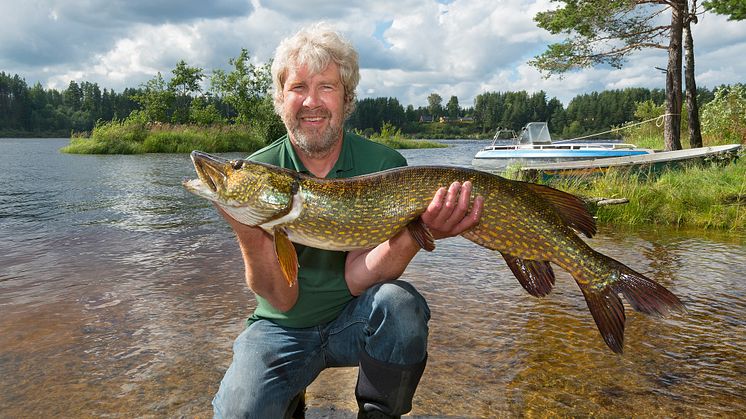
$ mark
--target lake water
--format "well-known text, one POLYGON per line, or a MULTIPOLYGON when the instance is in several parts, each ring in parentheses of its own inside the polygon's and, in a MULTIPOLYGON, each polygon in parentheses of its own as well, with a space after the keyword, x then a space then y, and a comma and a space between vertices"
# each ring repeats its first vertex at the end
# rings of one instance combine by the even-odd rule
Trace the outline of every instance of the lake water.
MULTIPOLYGON (((255 304, 243 282, 241 259, 231 231, 208 203, 184 192, 180 181, 194 176, 188 155, 89 156, 58 153, 67 140, 0 139, 0 417, 202 417, 211 415, 210 401, 231 358, 231 345, 255 304)), ((426 296, 432 309, 430 361, 414 401, 413 415, 424 417, 590 417, 737 417, 746 415, 746 241, 743 236, 726 233, 680 232, 652 227, 631 231, 602 226, 591 246, 650 276, 681 297, 689 313, 655 320, 628 310, 625 352, 621 357, 606 349, 573 279, 557 268, 557 289, 543 300, 525 294, 499 256, 459 238, 439 242, 435 253, 418 255, 404 274, 426 296)), ((355 368, 326 370, 308 390, 308 417, 354 417, 355 368)), ((470 164, 473 153, 486 142, 457 141, 448 149, 403 151, 412 164, 470 164)))

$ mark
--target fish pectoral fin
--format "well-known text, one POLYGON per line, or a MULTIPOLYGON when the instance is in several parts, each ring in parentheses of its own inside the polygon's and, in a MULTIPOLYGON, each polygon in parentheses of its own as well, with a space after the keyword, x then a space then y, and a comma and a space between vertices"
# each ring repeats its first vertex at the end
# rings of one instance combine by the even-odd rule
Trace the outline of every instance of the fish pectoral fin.
POLYGON ((281 270, 290 287, 294 285, 297 280, 298 270, 298 262, 297 255, 293 243, 290 241, 286 232, 283 228, 275 227, 273 230, 275 252, 280 265, 281 270))
POLYGON ((595 220, 588 210, 584 201, 576 196, 547 186, 531 183, 525 183, 528 188, 538 195, 551 203, 564 223, 590 238, 597 233, 595 220))
POLYGON ((552 267, 548 261, 542 261, 522 259, 501 252, 501 253, 507 264, 515 276, 526 291, 533 296, 538 297, 544 297, 550 293, 555 283, 555 278, 552 267))
POLYGON ((435 247, 434 239, 431 233, 420 217, 407 224, 407 228, 414 240, 419 244, 421 248, 429 252, 433 251, 435 247))

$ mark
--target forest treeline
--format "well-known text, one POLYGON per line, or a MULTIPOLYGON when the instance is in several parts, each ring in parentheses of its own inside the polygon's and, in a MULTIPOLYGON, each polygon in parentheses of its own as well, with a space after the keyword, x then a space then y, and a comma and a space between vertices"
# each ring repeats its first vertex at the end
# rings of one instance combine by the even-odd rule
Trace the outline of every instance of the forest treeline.
MULTIPOLYGON (((71 81, 65 90, 47 89, 39 83, 29 86, 21 76, 0 72, 0 137, 67 137, 74 133, 90 132, 97 123, 128 118, 135 114, 150 122, 206 124, 245 122, 257 118, 272 119, 271 102, 268 97, 270 84, 267 64, 258 68, 248 64, 248 53, 242 50, 242 55, 229 61, 236 68, 230 72, 217 72, 212 76, 210 90, 203 93, 200 82, 206 77, 202 69, 190 67, 182 60, 172 72, 173 76, 168 81, 160 74, 141 86, 117 92, 86 81, 71 81), (252 86, 240 86, 238 80, 246 80, 247 73, 254 82, 252 86)), ((556 98, 549 98, 545 92, 488 92, 478 95, 471 106, 461 107, 456 96, 451 96, 446 104, 436 92, 430 95, 426 106, 403 105, 395 98, 386 97, 360 99, 354 112, 347 122, 347 126, 369 135, 379 132, 385 122, 401 129, 402 133, 415 137, 445 138, 489 137, 498 127, 518 130, 529 121, 548 121, 554 136, 566 138, 604 131, 634 120, 639 104, 646 103, 658 108, 666 100, 663 89, 629 88, 577 95, 565 106, 556 98)), ((706 104, 716 96, 714 91, 702 88, 698 90, 700 104, 706 104)), ((277 121, 273 121, 274 129, 266 130, 268 136, 277 134, 277 121)))

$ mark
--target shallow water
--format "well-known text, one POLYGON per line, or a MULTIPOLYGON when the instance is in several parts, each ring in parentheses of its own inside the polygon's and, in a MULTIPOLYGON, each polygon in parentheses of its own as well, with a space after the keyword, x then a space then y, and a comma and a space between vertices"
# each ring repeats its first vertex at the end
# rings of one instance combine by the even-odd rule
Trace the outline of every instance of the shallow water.
MULTIPOLYGON (((56 152, 67 140, 0 139, 0 339, 0 417, 62 416, 66 417, 209 416, 211 399, 230 360, 232 342, 255 303, 243 283, 241 260, 231 231, 207 203, 184 192, 179 182, 194 175, 187 155, 75 156, 56 152)), ((743 236, 649 229, 626 231, 605 227, 590 245, 646 274, 679 295, 688 307, 688 314, 655 320, 627 310, 625 353, 619 357, 608 350, 599 335, 579 290, 568 275, 558 272, 556 291, 542 300, 527 296, 498 255, 458 238, 440 242, 435 253, 418 255, 404 275, 425 295, 432 309, 430 361, 414 401, 413 415, 445 417, 579 416, 620 417, 746 416, 746 248, 743 236)), ((353 416, 355 368, 326 370, 309 389, 309 417, 349 417, 353 416)), ((412 164, 468 164, 481 143, 460 141, 448 149, 404 151, 412 164)))

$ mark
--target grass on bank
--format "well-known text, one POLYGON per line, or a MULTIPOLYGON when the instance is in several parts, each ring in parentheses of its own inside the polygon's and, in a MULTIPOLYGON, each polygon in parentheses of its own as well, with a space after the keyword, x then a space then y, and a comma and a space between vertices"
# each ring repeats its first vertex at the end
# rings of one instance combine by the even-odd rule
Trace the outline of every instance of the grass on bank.
MULTIPOLYGON (((694 228, 746 232, 746 150, 742 147, 739 158, 731 163, 716 162, 688 165, 649 176, 626 171, 622 169, 611 170, 603 175, 569 180, 553 180, 550 185, 579 196, 630 199, 628 204, 604 206, 596 208, 596 215, 600 223, 641 227, 659 225, 687 228, 694 228)), ((663 127, 656 124, 649 124, 625 130, 625 142, 634 143, 639 147, 660 150, 664 148, 663 127)), ((721 129, 703 133, 704 146, 714 146, 734 143, 733 138, 721 129)), ((689 147, 686 131, 682 129, 681 141, 685 149, 689 147)), ((743 143, 746 138, 739 138, 743 143)))
POLYGON ((613 198, 626 198, 630 200, 627 204, 597 207, 596 215, 600 223, 611 223, 619 225, 640 226, 660 225, 736 231, 746 231, 746 156, 741 156, 737 161, 727 164, 691 165, 681 169, 667 170, 656 176, 648 176, 615 170, 610 171, 601 176, 566 180, 552 181, 550 185, 579 196, 613 198))
MULTIPOLYGON (((255 126, 222 124, 212 125, 178 125, 143 122, 131 119, 118 121, 103 122, 96 125, 90 135, 73 135, 69 144, 61 149, 62 152, 74 154, 130 154, 153 153, 188 153, 195 149, 209 153, 228 152, 240 152, 251 153, 269 143, 265 130, 255 126)), ((447 147, 445 145, 431 141, 405 139, 398 129, 390 128, 370 139, 396 149, 447 147)))
MULTIPOLYGON (((434 141, 416 140, 407 138, 402 134, 401 129, 397 128, 388 122, 384 122, 380 133, 375 133, 370 136, 371 140, 388 146, 395 149, 437 148, 443 148, 448 146, 434 141)), ((358 134, 362 135, 359 131, 358 134)))
POLYGON ((129 154, 152 153, 187 153, 197 149, 207 152, 224 152, 233 151, 252 152, 264 146, 263 136, 254 127, 241 125, 214 125, 210 126, 157 124, 128 120, 97 123, 89 137, 78 135, 72 137, 69 145, 61 149, 62 152, 77 154, 129 154))

